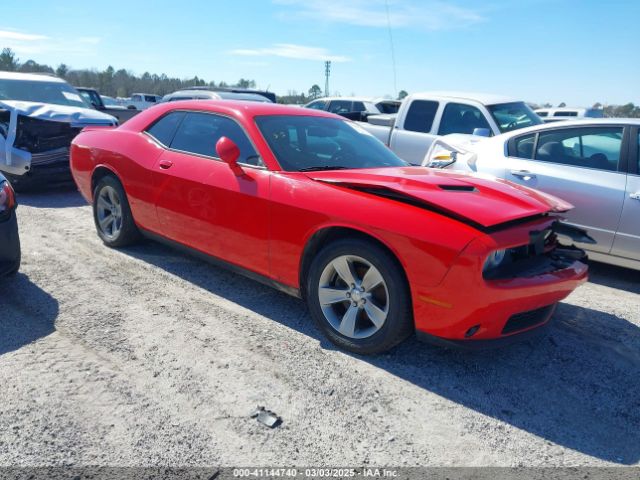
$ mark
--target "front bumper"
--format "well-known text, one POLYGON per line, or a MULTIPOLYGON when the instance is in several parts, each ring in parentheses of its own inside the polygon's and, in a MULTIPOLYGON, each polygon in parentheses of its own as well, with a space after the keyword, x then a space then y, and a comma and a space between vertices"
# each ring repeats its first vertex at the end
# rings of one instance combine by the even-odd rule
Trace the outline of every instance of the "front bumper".
POLYGON ((14 210, 8 219, 0 221, 0 277, 14 272, 19 268, 21 259, 21 251, 16 214, 14 210))
POLYGON ((30 170, 21 175, 17 175, 6 172, 4 174, 9 180, 12 185, 17 191, 21 191, 33 189, 54 187, 61 186, 69 186, 74 184, 68 160, 64 162, 42 165, 33 165, 30 170))
POLYGON ((526 333, 547 325, 557 304, 588 278, 588 266, 582 261, 569 256, 555 266, 540 270, 526 271, 523 275, 490 280, 483 277, 482 269, 488 252, 495 249, 526 244, 532 232, 547 228, 553 223, 553 219, 543 219, 474 240, 465 249, 439 285, 431 288, 413 288, 412 295, 416 330, 419 337, 447 343, 451 345, 472 347, 487 346, 490 342, 499 345, 521 338, 526 333))

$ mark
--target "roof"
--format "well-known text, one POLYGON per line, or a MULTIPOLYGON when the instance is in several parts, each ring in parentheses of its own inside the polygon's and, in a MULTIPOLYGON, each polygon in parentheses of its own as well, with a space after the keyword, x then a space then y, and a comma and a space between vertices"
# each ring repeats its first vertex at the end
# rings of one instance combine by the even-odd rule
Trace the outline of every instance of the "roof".
POLYGON ((319 100, 326 101, 333 101, 337 100, 350 101, 355 101, 375 103, 375 99, 371 97, 339 97, 333 96, 335 97, 323 97, 312 100, 315 101, 319 100))
POLYGON ((66 83, 64 80, 49 74, 42 74, 26 73, 14 72, 0 71, 0 79, 5 80, 11 80, 34 81, 47 82, 66 83))
POLYGON ((232 100, 179 100, 170 102, 164 102, 143 111, 132 118, 119 127, 122 130, 130 130, 134 131, 143 128, 160 116, 167 112, 175 110, 210 111, 236 117, 252 118, 258 116, 280 115, 303 116, 312 116, 338 119, 344 121, 343 117, 321 110, 307 109, 296 106, 283 105, 269 102, 242 101, 232 100))
POLYGON ((540 131, 555 129, 563 127, 581 127, 588 126, 629 125, 640 126, 640 118, 595 118, 585 117, 578 120, 561 120, 557 122, 545 123, 521 129, 513 130, 502 135, 498 135, 490 138, 501 139, 499 138, 505 139, 504 135, 508 135, 510 137, 540 131))
POLYGON ((411 98, 424 99, 456 99, 461 100, 474 101, 484 105, 489 105, 523 101, 522 100, 500 95, 486 93, 468 92, 442 91, 431 91, 427 92, 421 92, 410 95, 411 98))

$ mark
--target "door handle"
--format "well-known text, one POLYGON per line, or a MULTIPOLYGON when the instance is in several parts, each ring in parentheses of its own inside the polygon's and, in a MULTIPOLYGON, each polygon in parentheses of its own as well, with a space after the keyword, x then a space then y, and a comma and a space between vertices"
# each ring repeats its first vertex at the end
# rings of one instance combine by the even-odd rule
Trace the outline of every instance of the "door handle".
POLYGON ((638 200, 640 200, 640 192, 634 192, 636 193, 632 193, 629 195, 631 199, 638 200))
POLYGON ((510 171, 511 175, 521 178, 526 181, 537 178, 536 177, 536 175, 526 170, 512 170, 510 171))
POLYGON ((172 167, 173 164, 174 163, 169 160, 160 160, 159 163, 160 168, 163 169, 168 169, 172 167))

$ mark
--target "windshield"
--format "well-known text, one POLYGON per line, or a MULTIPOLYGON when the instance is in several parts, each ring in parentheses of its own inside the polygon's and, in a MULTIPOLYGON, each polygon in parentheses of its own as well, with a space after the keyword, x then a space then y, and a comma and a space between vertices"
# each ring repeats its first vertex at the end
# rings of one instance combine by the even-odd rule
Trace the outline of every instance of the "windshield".
POLYGON ((514 102, 504 104, 490 105, 487 107, 497 124, 502 133, 527 127, 543 123, 541 119, 534 113, 532 109, 522 102, 514 102))
POLYGON ((56 82, 14 80, 0 79, 0 100, 8 100, 44 103, 85 108, 90 108, 90 105, 83 100, 75 89, 66 83, 56 82))
POLYGON ((381 142, 357 125, 343 120, 311 116, 286 116, 259 116, 254 120, 282 168, 287 171, 300 171, 392 167, 409 165, 394 154, 381 142))

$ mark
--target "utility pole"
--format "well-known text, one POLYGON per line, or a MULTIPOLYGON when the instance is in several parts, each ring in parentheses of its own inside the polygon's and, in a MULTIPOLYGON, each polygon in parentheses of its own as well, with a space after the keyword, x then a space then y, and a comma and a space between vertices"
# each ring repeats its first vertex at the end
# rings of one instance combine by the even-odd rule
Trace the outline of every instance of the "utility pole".
POLYGON ((329 97, 329 81, 331 65, 331 61, 325 61, 325 97, 329 97))

